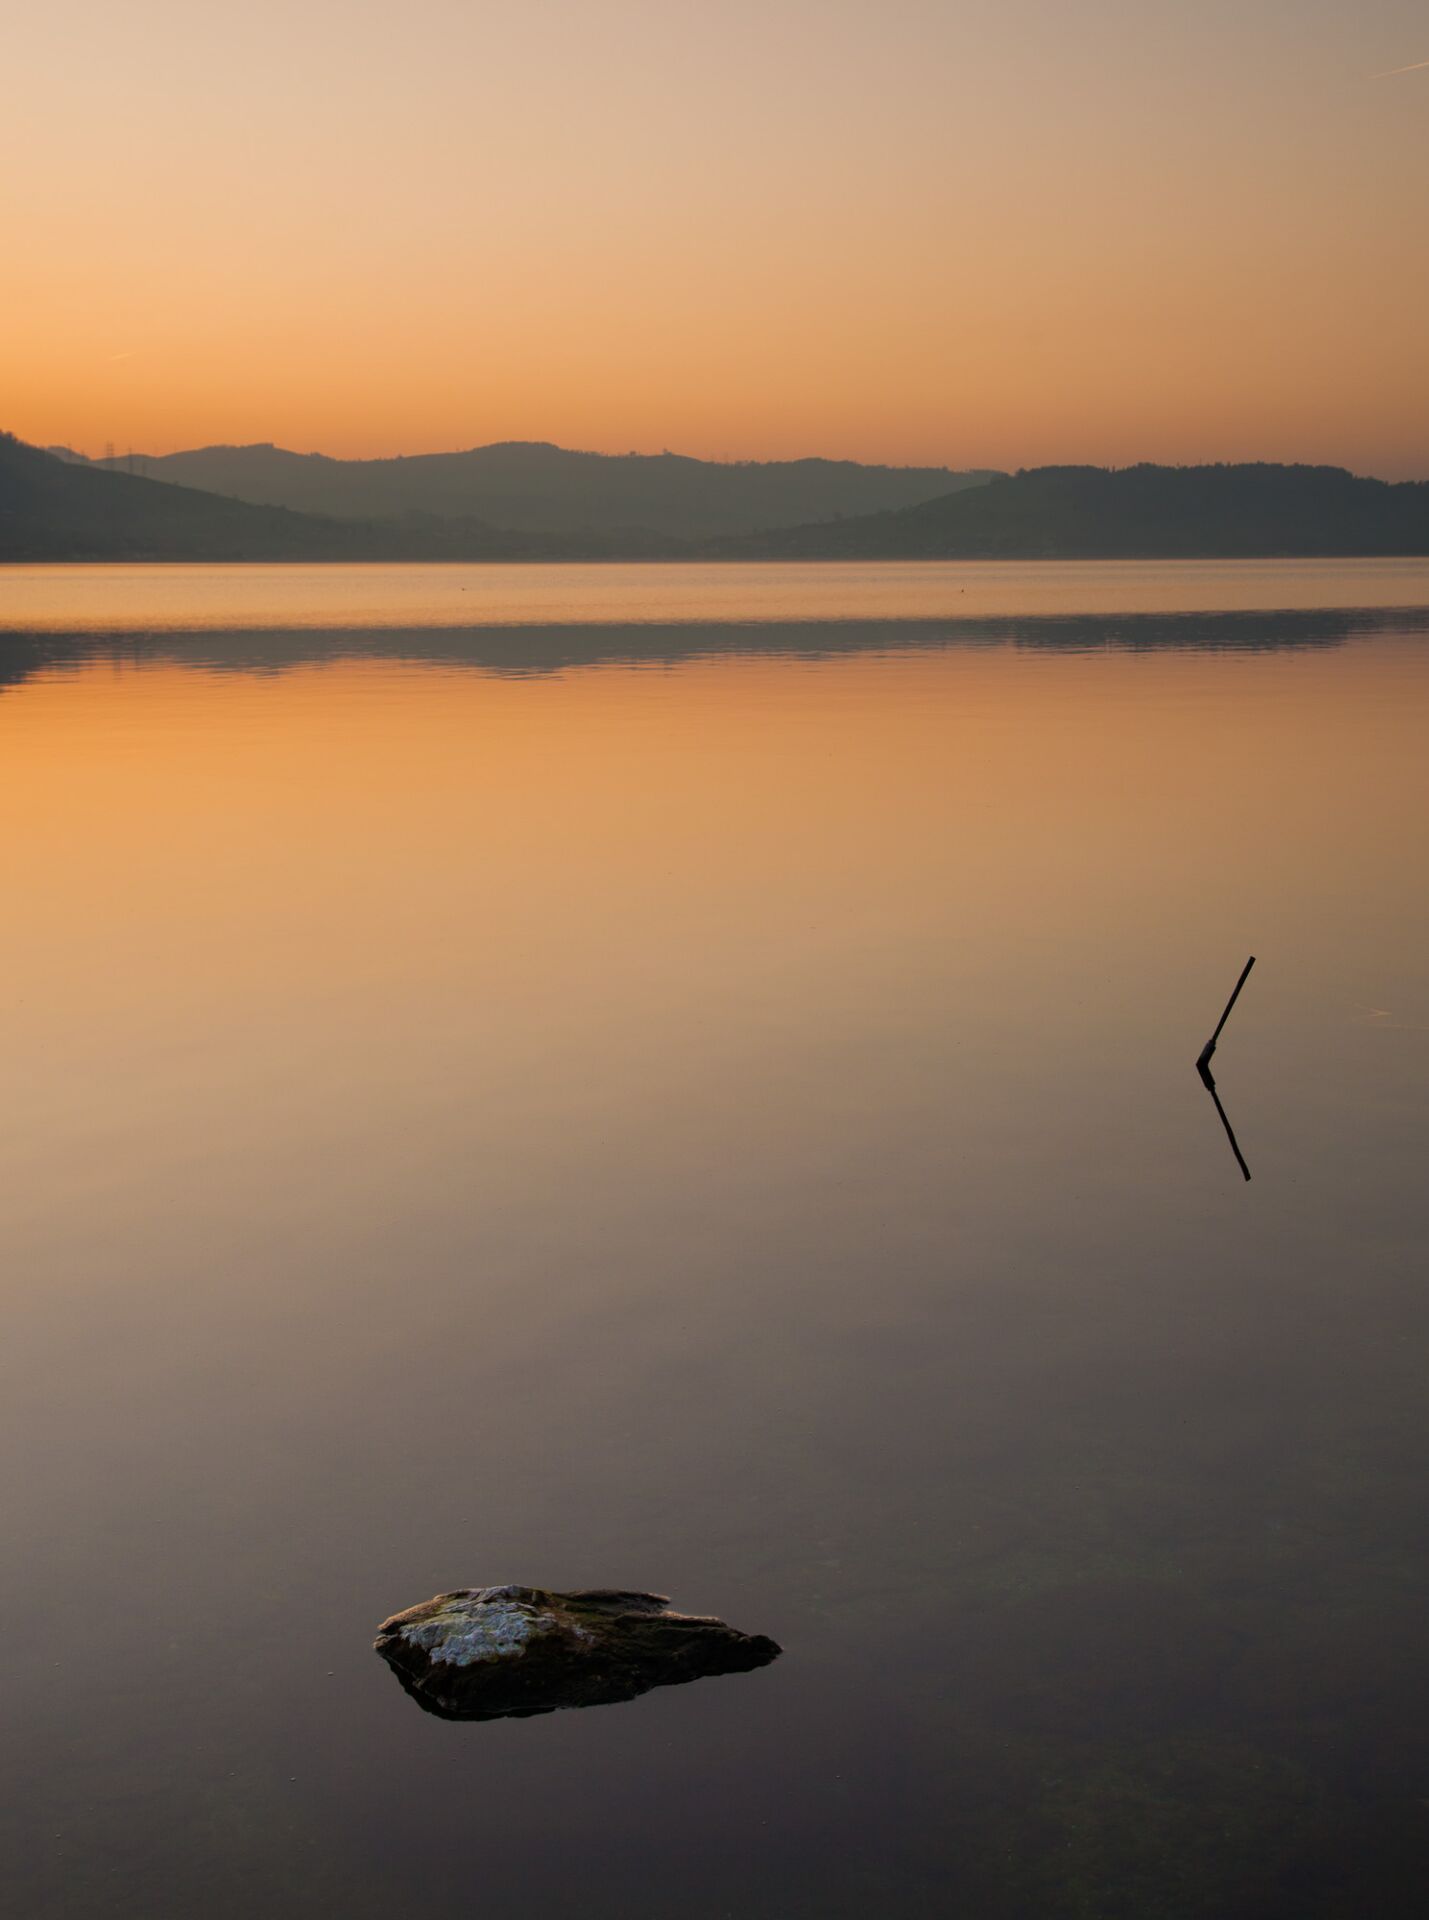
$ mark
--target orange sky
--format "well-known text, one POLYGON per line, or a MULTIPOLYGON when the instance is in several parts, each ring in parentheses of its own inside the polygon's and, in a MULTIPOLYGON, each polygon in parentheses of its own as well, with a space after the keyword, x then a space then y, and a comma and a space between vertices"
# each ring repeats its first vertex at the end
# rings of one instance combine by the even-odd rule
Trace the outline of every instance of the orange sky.
POLYGON ((1429 69, 1376 77, 1429 56, 1429 22, 1417 0, 1211 0, 1195 8, 1163 0, 728 0, 719 9, 673 1, 264 0, 196 7, 178 0, 71 0, 22 12, 7 26, 0 424, 36 442, 146 450, 259 439, 353 456, 538 437, 591 448, 765 458, 808 453, 957 465, 1259 457, 1328 460, 1391 476, 1429 476, 1429 245, 1429 69))

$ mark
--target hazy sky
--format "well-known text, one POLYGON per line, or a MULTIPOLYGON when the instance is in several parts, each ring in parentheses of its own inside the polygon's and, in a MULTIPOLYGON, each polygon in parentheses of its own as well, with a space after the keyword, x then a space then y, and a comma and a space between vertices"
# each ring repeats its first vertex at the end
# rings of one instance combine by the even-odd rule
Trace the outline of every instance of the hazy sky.
POLYGON ((762 458, 804 453, 967 465, 1255 457, 1329 460, 1388 475, 1429 476, 1429 67, 1378 77, 1429 58, 1429 6, 1414 0, 783 0, 403 0, 51 0, 10 12, 0 92, 0 422, 30 440, 150 450, 255 438, 355 455, 538 437, 588 447, 762 458))

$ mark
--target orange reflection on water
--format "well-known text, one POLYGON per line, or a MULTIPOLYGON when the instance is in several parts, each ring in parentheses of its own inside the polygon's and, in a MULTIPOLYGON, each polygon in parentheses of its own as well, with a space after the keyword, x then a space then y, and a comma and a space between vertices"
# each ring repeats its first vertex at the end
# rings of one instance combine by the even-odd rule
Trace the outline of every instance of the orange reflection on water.
POLYGON ((1010 1065, 1048 1047, 1081 1050, 1092 1007, 1110 995, 1129 1031, 1169 1003, 1193 1011, 1243 949, 1332 945, 1393 888, 1406 848, 1368 820, 1415 816, 1422 793, 1422 734, 1414 703, 1400 699, 1393 648, 1377 682, 1345 698, 1352 648, 1215 659, 1195 653, 1042 656, 1004 647, 806 662, 754 657, 690 663, 673 672, 607 667, 526 679, 348 661, 263 676, 101 663, 28 681, 0 700, 10 994, 27 1018, 11 1042, 10 1072, 29 1110, 64 1128, 122 1127, 133 1108, 258 1139, 353 1121, 340 1102, 382 1091, 385 1118, 473 1063, 500 1111, 552 1118, 593 1083, 639 1127, 655 1083, 696 1092, 761 1052, 871 1022, 936 1019, 945 1041, 979 1055, 994 1034, 1010 1065), (1326 927, 1320 902, 1331 875, 1342 907, 1326 927))

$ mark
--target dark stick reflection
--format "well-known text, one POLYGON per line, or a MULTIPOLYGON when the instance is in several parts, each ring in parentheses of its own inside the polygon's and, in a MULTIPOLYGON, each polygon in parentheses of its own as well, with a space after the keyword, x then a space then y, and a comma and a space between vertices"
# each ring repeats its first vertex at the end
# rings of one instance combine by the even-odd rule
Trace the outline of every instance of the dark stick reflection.
POLYGON ((1210 1095, 1245 1181, 1250 1182, 1251 1173, 1240 1149, 1231 1123, 1219 1097, 1214 1079, 1204 1061, 1197 1061, 1197 1069, 1203 1083, 1210 1095))

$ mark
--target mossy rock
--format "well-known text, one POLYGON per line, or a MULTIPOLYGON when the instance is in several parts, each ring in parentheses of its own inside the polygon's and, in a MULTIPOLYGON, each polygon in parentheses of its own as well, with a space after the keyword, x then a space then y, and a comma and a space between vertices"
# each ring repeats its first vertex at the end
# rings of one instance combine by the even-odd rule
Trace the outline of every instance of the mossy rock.
POLYGON ((515 1585, 446 1592, 383 1621, 373 1645, 424 1710, 449 1718, 479 1720, 523 1716, 630 1700, 654 1687, 758 1668, 775 1659, 781 1649, 771 1639, 742 1633, 717 1619, 675 1613, 664 1596, 604 1589, 559 1593, 515 1585))

